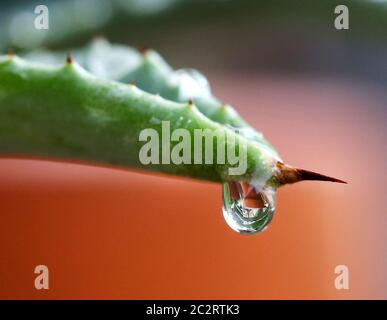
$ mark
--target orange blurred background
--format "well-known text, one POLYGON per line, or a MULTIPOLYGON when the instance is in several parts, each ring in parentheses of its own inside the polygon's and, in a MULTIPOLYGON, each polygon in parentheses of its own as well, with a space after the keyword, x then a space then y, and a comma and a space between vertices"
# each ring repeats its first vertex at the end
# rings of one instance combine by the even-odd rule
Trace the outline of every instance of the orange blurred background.
POLYGON ((61 299, 65 298, 150 299, 296 299, 387 298, 386 282, 386 210, 384 205, 386 180, 385 107, 386 96, 383 90, 360 83, 308 78, 234 76, 213 73, 210 77, 216 95, 236 106, 239 111, 275 145, 286 162, 347 180, 349 185, 314 182, 306 182, 282 188, 279 192, 276 215, 268 229, 254 236, 237 234, 226 225, 221 212, 221 186, 216 184, 85 165, 33 160, 0 159, 0 298, 61 299), (34 287, 34 267, 40 264, 48 265, 50 273, 50 289, 37 291, 34 287), (349 290, 336 290, 334 267, 343 263, 349 267, 349 290))

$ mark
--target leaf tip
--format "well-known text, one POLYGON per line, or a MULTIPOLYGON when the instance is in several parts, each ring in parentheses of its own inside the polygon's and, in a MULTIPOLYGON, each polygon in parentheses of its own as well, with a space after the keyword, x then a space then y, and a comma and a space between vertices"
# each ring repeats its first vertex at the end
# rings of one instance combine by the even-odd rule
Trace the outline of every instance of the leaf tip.
POLYGON ((71 53, 70 50, 67 54, 66 59, 66 63, 68 64, 72 64, 73 62, 73 58, 71 53))
POLYGON ((7 56, 11 59, 13 59, 15 57, 15 53, 13 49, 11 48, 9 48, 7 52, 7 56))
POLYGON ((222 112, 226 112, 227 108, 226 104, 223 104, 219 106, 219 111, 222 112))
POLYGON ((103 33, 97 33, 98 34, 95 34, 93 39, 95 40, 93 41, 106 41, 106 37, 105 36, 103 33))
POLYGON ((149 51, 150 50, 148 46, 142 45, 140 46, 139 46, 138 50, 141 54, 142 55, 146 55, 149 51))

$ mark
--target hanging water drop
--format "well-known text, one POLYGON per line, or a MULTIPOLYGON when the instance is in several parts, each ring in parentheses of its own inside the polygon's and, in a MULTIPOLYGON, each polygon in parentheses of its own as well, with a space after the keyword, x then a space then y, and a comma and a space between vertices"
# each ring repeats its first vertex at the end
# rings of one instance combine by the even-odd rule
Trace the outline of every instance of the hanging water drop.
POLYGON ((239 233, 253 234, 264 230, 271 221, 275 211, 275 190, 271 188, 267 188, 255 187, 243 182, 229 182, 223 184, 223 215, 228 225, 234 230, 239 233))

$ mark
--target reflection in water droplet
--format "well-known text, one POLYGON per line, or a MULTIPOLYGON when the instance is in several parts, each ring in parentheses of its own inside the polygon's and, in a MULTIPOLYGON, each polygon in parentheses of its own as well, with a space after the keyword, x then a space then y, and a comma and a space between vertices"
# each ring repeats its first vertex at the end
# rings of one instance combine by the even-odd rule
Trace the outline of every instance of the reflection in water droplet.
POLYGON ((241 233, 252 234, 263 231, 271 221, 275 211, 275 190, 268 188, 261 189, 250 187, 253 190, 254 198, 250 197, 251 191, 246 196, 246 189, 244 192, 238 182, 226 183, 223 186, 223 215, 228 225, 237 232, 241 233), (237 186, 237 190, 236 192, 235 186, 237 186))

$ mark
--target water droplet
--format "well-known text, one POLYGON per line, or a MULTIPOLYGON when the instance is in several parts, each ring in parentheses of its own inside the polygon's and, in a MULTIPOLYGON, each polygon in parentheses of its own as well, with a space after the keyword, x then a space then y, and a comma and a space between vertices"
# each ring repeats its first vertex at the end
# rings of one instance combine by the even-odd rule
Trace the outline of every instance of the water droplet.
POLYGON ((223 215, 228 225, 234 230, 239 233, 253 234, 264 230, 271 221, 275 211, 275 190, 270 188, 254 187, 246 183, 232 182, 228 182, 223 185, 223 215))

